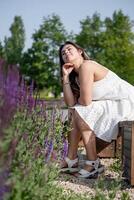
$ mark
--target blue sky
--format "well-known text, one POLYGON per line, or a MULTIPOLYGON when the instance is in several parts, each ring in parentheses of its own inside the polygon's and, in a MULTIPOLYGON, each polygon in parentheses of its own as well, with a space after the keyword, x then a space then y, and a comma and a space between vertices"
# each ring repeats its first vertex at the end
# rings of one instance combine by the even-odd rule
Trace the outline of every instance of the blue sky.
POLYGON ((9 27, 10 29, 11 24, 13 21, 14 16, 17 15, 21 16, 23 20, 26 32, 26 48, 30 47, 32 42, 32 41, 31 37, 33 32, 38 29, 40 24, 42 24, 42 21, 43 17, 47 17, 48 15, 52 15, 52 13, 59 15, 65 27, 65 28, 68 32, 73 31, 74 33, 78 33, 80 29, 80 25, 79 21, 86 18, 86 16, 88 16, 92 17, 92 16, 95 12, 99 13, 102 19, 106 17, 111 17, 114 11, 117 10, 122 9, 123 13, 129 16, 131 20, 134 20, 134 0, 0 0, 0 41, 2 41, 3 43, 4 36, 10 36, 9 27))

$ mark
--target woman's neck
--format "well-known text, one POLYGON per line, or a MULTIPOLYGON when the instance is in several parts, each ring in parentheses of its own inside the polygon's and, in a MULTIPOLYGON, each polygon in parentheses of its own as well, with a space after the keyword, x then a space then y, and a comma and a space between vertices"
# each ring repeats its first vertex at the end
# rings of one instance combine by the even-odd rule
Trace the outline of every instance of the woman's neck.
POLYGON ((84 60, 83 58, 79 58, 81 59, 77 59, 74 63, 74 71, 79 74, 79 69, 82 64, 84 60))

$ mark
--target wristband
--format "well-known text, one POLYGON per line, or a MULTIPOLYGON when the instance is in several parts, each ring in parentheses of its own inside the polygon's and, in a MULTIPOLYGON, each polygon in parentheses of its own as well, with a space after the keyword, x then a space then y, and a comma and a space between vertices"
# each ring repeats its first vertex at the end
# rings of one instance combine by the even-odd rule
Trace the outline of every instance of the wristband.
POLYGON ((67 83, 63 83, 63 85, 66 85, 71 83, 69 82, 65 82, 67 83))

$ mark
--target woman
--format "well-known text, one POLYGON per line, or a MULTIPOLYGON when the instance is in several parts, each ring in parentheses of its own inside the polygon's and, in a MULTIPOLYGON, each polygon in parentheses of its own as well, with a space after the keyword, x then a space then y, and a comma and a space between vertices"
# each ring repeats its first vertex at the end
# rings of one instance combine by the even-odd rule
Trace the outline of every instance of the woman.
POLYGON ((118 130, 118 122, 126 120, 134 120, 134 87, 128 83, 117 76, 117 75, 107 68, 96 62, 89 59, 89 58, 83 49, 73 42, 68 41, 63 45, 61 46, 59 52, 61 71, 62 80, 63 84, 63 88, 64 98, 65 102, 71 110, 73 122, 73 128, 69 136, 69 145, 68 154, 62 164, 61 171, 67 171, 74 172, 78 171, 78 161, 77 150, 79 141, 81 137, 82 137, 85 148, 86 149, 87 157, 84 168, 79 171, 76 176, 85 178, 89 178, 105 170, 101 164, 96 152, 96 137, 97 137, 107 142, 111 142, 111 140, 117 138, 118 130))

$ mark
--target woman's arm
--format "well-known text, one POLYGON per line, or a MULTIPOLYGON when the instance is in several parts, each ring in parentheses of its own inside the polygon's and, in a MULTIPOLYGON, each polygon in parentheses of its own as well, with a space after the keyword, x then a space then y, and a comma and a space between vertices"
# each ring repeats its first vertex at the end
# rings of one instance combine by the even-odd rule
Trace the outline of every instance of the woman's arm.
POLYGON ((93 71, 92 66, 90 67, 88 62, 84 63, 80 68, 79 73, 80 89, 80 98, 78 99, 78 103, 85 106, 89 105, 92 101, 92 90, 94 79, 94 69, 93 71))
POLYGON ((69 76, 67 75, 65 76, 63 76, 63 87, 64 99, 65 103, 69 106, 74 106, 76 103, 76 99, 73 94, 70 84, 69 80, 69 76))

